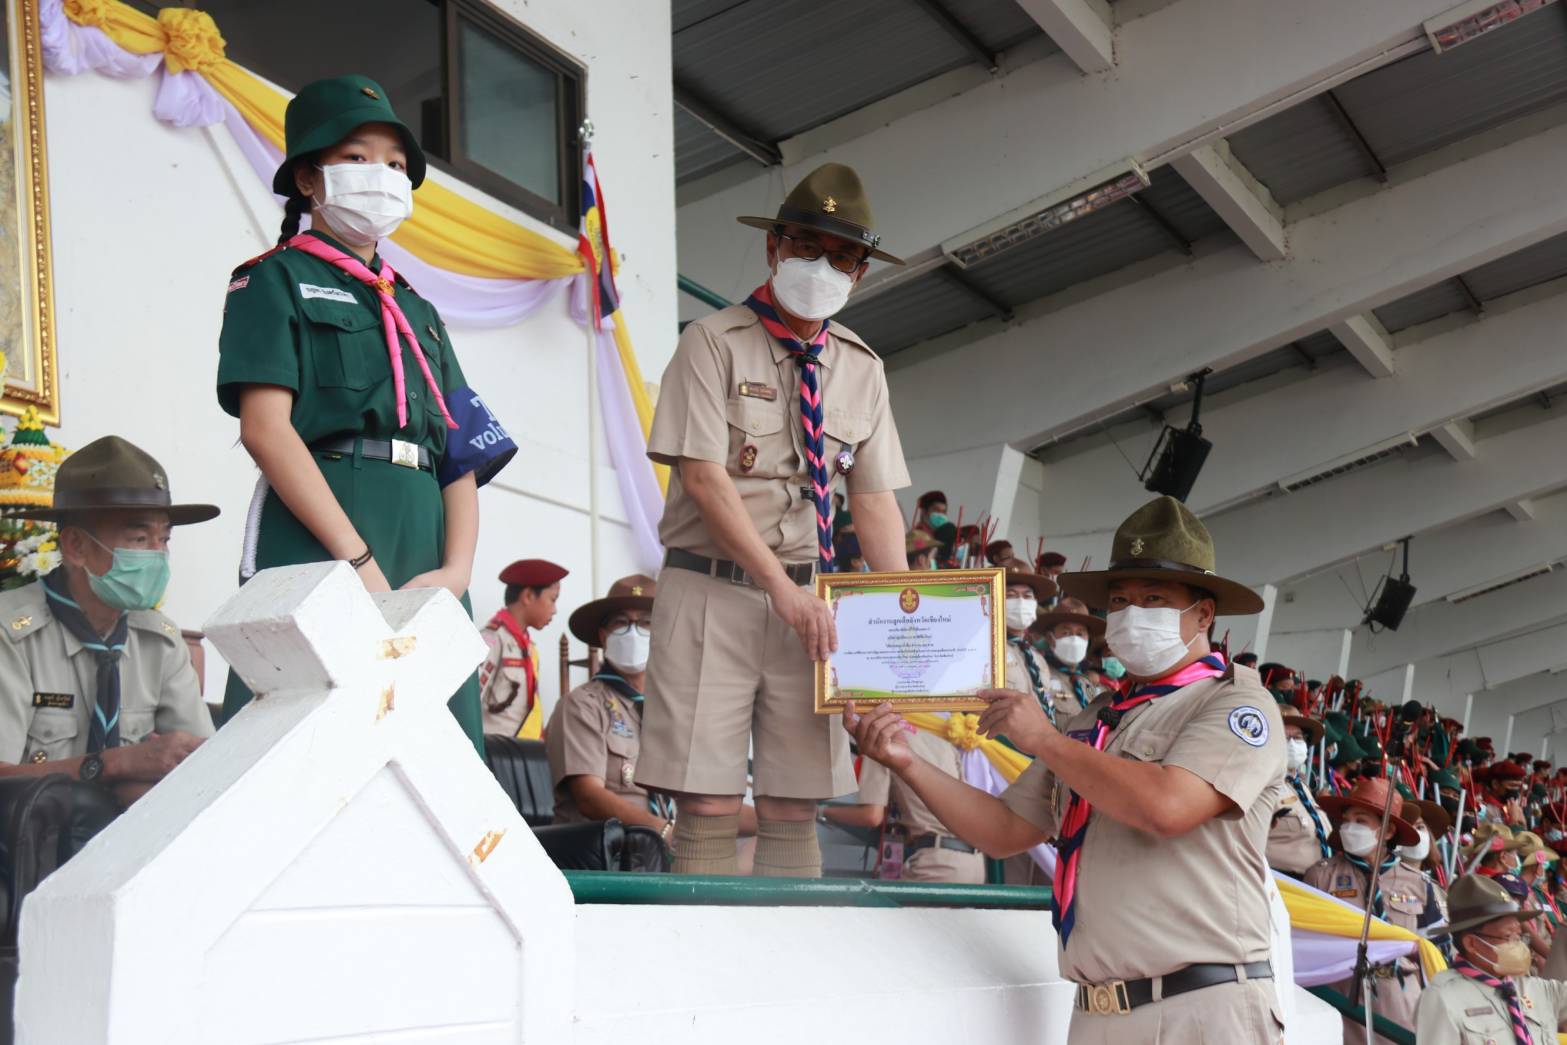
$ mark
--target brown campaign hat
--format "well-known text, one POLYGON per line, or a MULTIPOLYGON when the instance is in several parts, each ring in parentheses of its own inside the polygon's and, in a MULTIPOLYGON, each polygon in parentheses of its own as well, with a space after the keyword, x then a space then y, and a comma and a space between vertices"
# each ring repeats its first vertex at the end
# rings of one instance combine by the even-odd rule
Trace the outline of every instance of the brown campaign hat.
POLYGON ((777 226, 787 224, 804 226, 857 243, 869 249, 871 257, 898 265, 906 264, 903 260, 879 249, 881 237, 874 232, 874 222, 867 194, 856 172, 848 166, 837 163, 826 163, 811 172, 786 196, 775 217, 743 216, 736 219, 742 224, 771 231, 777 226))
POLYGON ((1046 632, 1057 625, 1069 623, 1082 625, 1088 630, 1090 639, 1097 639, 1104 634, 1106 627, 1104 620, 1089 613, 1087 607, 1081 600, 1068 596, 1062 598, 1052 610, 1039 613, 1035 623, 1037 631, 1046 632))
POLYGON ((592 648, 599 645, 598 631, 605 618, 616 611, 627 609, 652 610, 656 593, 656 583, 653 578, 639 573, 617 580, 611 585, 607 596, 586 603, 573 612, 568 621, 568 628, 574 636, 592 648))
POLYGON ((1293 725, 1303 730, 1307 735, 1307 743, 1313 745, 1319 742, 1323 737, 1325 730, 1323 723, 1316 719, 1298 714, 1292 707, 1280 706, 1283 722, 1286 726, 1293 725))
POLYGON ((1036 597, 1036 601, 1046 601, 1056 596, 1058 589, 1055 582, 1044 576, 1030 572, 1018 567, 1008 566, 1004 582, 1005 586, 1025 585, 1032 589, 1036 597))
POLYGON ((1384 777, 1361 777, 1346 796, 1329 795, 1319 798, 1319 806, 1330 816, 1336 831, 1344 813, 1351 806, 1369 811, 1380 819, 1386 803, 1391 802, 1388 823, 1393 832, 1391 844, 1412 845, 1419 841, 1418 831, 1402 817, 1403 799, 1384 777))
POLYGON ((1522 909, 1503 886, 1490 877, 1476 874, 1459 876, 1448 891, 1448 925, 1427 932, 1432 937, 1452 935, 1478 928, 1490 922, 1504 918, 1525 921, 1541 915, 1544 911, 1522 909))
POLYGON ((1452 817, 1440 804, 1425 800, 1406 800, 1406 810, 1410 805, 1418 807, 1421 820, 1427 827, 1433 839, 1442 838, 1452 826, 1452 817))
POLYGON ((56 473, 52 506, 48 508, 31 508, 8 513, 8 517, 66 522, 71 522, 85 514, 104 511, 153 508, 167 513, 172 526, 202 522, 218 516, 220 508, 209 504, 173 504, 166 472, 154 458, 127 440, 116 436, 106 436, 91 443, 67 457, 56 473))
POLYGON ((1082 600, 1092 608, 1107 608, 1109 582, 1121 579, 1140 579, 1172 581, 1203 589, 1213 594, 1219 615, 1258 614, 1265 603, 1257 593, 1240 583, 1217 575, 1214 545, 1206 527, 1182 502, 1164 495, 1142 506, 1123 522, 1114 535, 1108 570, 1064 573, 1058 578, 1063 591, 1082 600))

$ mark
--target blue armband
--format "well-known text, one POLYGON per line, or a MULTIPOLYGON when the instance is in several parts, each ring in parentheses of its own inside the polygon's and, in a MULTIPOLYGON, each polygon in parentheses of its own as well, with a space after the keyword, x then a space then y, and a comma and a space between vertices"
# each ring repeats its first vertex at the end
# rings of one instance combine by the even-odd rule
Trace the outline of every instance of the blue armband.
POLYGON ((511 437, 475 391, 466 387, 446 393, 447 408, 457 428, 448 430, 446 451, 437 468, 437 478, 442 488, 470 473, 474 474, 477 486, 484 487, 510 460, 519 450, 511 437))

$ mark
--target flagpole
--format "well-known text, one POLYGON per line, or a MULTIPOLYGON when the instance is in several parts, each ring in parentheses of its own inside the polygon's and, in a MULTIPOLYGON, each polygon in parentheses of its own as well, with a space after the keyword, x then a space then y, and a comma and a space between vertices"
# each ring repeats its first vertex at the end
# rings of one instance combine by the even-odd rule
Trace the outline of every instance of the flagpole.
MULTIPOLYGON (((599 311, 597 307, 596 275, 590 263, 584 277, 592 284, 588 289, 589 304, 587 322, 588 456, 588 487, 591 597, 597 597, 603 589, 600 584, 600 513, 598 492, 599 446, 601 426, 597 368, 599 311)), ((579 129, 580 148, 585 163, 594 132, 591 121, 585 119, 579 129)), ((610 263, 607 256, 602 263, 610 263)))

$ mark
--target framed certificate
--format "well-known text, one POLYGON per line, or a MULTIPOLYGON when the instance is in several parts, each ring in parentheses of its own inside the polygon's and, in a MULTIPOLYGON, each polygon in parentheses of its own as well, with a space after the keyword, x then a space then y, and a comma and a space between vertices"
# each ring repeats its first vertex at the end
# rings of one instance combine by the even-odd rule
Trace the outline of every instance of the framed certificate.
POLYGON ((887 702, 903 711, 981 711, 989 705, 975 694, 1004 685, 1004 569, 958 571, 818 574, 815 589, 833 610, 839 650, 816 667, 815 709, 818 714, 838 713, 851 700, 862 706, 887 702))

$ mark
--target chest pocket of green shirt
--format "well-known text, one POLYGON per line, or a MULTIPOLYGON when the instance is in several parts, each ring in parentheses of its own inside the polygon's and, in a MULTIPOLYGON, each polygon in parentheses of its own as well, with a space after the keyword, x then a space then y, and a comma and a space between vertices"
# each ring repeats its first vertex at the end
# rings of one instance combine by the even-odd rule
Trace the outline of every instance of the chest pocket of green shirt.
POLYGON ((388 374, 387 352, 380 314, 362 302, 350 303, 319 298, 307 298, 300 302, 308 329, 307 333, 314 358, 313 365, 316 383, 322 387, 367 390, 388 374))

